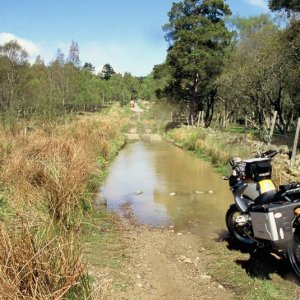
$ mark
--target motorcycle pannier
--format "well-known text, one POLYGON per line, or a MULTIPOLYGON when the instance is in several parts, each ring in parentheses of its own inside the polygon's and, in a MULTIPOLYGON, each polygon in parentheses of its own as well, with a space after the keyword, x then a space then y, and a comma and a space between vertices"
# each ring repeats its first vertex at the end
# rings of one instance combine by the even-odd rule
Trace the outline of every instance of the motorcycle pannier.
POLYGON ((300 204, 298 203, 288 203, 273 203, 262 205, 256 206, 250 209, 250 214, 254 233, 254 237, 269 240, 276 242, 292 240, 292 223, 295 217, 294 211, 300 204))
POLYGON ((272 172, 272 168, 271 164, 269 160, 255 160, 251 161, 246 161, 245 173, 247 177, 251 178, 252 179, 257 182, 258 182, 264 179, 271 179, 272 172))

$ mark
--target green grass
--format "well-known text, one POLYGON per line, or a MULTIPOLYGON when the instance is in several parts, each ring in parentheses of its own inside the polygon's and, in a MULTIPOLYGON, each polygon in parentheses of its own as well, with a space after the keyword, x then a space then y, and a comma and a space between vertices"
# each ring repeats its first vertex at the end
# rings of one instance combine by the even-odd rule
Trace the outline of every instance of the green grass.
POLYGON ((165 135, 165 139, 174 143, 178 146, 190 151, 194 152, 199 158, 204 159, 211 162, 222 175, 228 175, 229 170, 228 165, 229 158, 238 156, 244 158, 251 157, 251 149, 238 143, 234 139, 235 137, 230 134, 223 133, 209 134, 206 130, 195 128, 188 127, 184 128, 175 129, 168 131, 165 135))
POLYGON ((283 278, 292 271, 287 262, 281 259, 276 258, 269 254, 264 254, 259 258, 253 258, 247 253, 243 253, 238 250, 232 250, 228 249, 229 244, 225 241, 219 242, 212 241, 208 246, 208 269, 213 278, 224 286, 234 291, 236 295, 235 299, 244 300, 248 299, 255 300, 279 300, 283 299, 288 300, 299 299, 300 291, 299 286, 288 279, 283 278))

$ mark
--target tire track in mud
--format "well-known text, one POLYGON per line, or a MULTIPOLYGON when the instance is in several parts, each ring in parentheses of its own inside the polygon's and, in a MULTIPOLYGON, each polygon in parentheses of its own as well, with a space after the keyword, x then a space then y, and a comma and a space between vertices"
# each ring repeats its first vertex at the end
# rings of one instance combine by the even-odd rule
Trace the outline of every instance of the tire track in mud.
POLYGON ((124 237, 127 241, 126 258, 122 272, 127 279, 128 283, 126 290, 117 289, 113 289, 108 299, 126 299, 130 300, 141 299, 145 300, 160 299, 172 300, 176 299, 180 300, 199 299, 233 299, 233 293, 226 289, 221 285, 212 279, 206 268, 206 250, 198 236, 189 232, 174 232, 173 228, 152 228, 145 226, 135 224, 127 220, 125 223, 124 237))

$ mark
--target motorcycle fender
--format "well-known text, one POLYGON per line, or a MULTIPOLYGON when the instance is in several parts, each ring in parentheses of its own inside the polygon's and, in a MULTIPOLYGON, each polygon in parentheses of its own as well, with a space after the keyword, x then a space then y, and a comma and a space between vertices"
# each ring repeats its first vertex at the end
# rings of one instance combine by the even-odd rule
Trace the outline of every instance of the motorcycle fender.
POLYGON ((235 202, 237 207, 240 211, 245 213, 246 212, 248 211, 249 206, 252 202, 248 199, 243 197, 243 193, 248 186, 248 184, 246 183, 242 183, 236 190, 234 194, 235 202))

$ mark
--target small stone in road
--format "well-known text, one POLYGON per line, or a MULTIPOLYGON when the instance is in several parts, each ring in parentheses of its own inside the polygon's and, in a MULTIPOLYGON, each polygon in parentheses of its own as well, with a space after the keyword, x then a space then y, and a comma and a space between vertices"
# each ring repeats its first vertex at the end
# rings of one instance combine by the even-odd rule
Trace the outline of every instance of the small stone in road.
POLYGON ((137 190, 136 193, 136 195, 139 195, 143 193, 143 191, 139 190, 137 190))
POLYGON ((209 275, 204 274, 199 277, 202 279, 211 279, 211 276, 209 275))
POLYGON ((137 280, 138 279, 142 279, 142 276, 138 274, 139 275, 136 275, 137 280))
POLYGON ((142 288, 144 286, 141 284, 137 284, 138 287, 142 288))
POLYGON ((204 194, 204 192, 200 191, 199 192, 198 190, 194 192, 197 194, 204 194))
POLYGON ((175 227, 172 225, 170 225, 169 228, 171 228, 171 229, 175 227))
POLYGON ((193 264, 192 260, 189 258, 185 256, 181 255, 180 254, 179 260, 180 258, 180 261, 184 263, 193 264))
POLYGON ((214 194, 214 191, 210 190, 209 189, 208 194, 214 194))
POLYGON ((177 234, 178 236, 182 236, 183 234, 179 232, 177 234))
POLYGON ((224 287, 220 284, 218 284, 218 289, 222 289, 223 291, 224 287))
POLYGON ((168 195, 172 196, 175 196, 176 194, 177 193, 173 192, 168 195))

